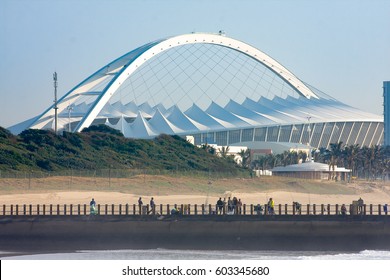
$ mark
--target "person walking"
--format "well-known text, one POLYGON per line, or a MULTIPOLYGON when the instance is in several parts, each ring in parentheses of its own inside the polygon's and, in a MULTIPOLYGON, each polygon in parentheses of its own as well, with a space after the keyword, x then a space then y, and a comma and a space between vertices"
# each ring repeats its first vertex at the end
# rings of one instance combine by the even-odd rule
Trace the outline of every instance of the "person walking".
POLYGON ((142 197, 139 197, 138 201, 139 211, 140 216, 142 213, 142 208, 143 202, 142 201, 142 197))
POLYGON ((233 202, 229 196, 227 204, 228 206, 228 214, 232 214, 233 210, 233 202))
POLYGON ((154 212, 155 210, 155 202, 153 197, 152 197, 149 204, 150 205, 150 209, 149 213, 156 213, 154 212))
POLYGON ((274 202, 272 198, 270 198, 268 202, 268 211, 269 215, 273 215, 274 213, 274 202))
POLYGON ((360 197, 358 200, 358 214, 361 214, 362 215, 364 211, 363 212, 364 208, 364 202, 362 198, 360 197))
POLYGON ((96 215, 96 203, 93 197, 90 203, 90 215, 96 215))
POLYGON ((221 198, 221 196, 217 202, 217 212, 218 210, 217 214, 221 215, 223 212, 224 203, 221 198))
POLYGON ((344 217, 346 215, 347 211, 345 204, 342 204, 341 209, 341 213, 344 217))
POLYGON ((241 215, 242 211, 242 204, 243 206, 241 199, 238 199, 237 204, 237 214, 241 215))
POLYGON ((232 202, 233 205, 233 214, 237 214, 237 207, 238 201, 237 197, 233 197, 233 201, 232 199, 233 203, 232 202))
POLYGON ((262 215, 263 208, 262 207, 260 204, 256 204, 258 205, 254 207, 254 211, 255 211, 257 215, 262 215))

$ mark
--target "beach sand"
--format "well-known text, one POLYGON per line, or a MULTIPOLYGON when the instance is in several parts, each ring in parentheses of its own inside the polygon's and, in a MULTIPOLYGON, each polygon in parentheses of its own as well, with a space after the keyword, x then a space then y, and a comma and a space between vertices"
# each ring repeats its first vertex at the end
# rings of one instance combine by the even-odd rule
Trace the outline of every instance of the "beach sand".
MULTIPOLYGON (((390 196, 388 192, 383 190, 375 190, 367 193, 351 194, 314 194, 297 192, 281 191, 272 191, 252 193, 226 192, 220 195, 221 198, 235 197, 240 198, 244 204, 265 204, 271 196, 277 204, 292 204, 293 201, 297 201, 303 204, 349 204, 361 197, 366 204, 390 204, 390 196)), ((126 193, 102 191, 51 191, 39 193, 24 193, 0 195, 0 203, 9 205, 14 204, 88 204, 92 197, 99 204, 137 204, 139 196, 134 194, 126 193)), ((152 195, 141 195, 144 204, 149 203, 150 198, 153 196, 156 204, 215 204, 219 197, 216 195, 190 195, 192 194, 180 195, 174 194, 170 195, 152 195)))
POLYGON ((15 179, 0 179, 0 204, 4 205, 17 204, 88 204, 93 197, 98 204, 137 204, 138 198, 142 197, 144 204, 148 204, 152 196, 157 204, 215 204, 219 197, 225 198, 232 197, 240 198, 243 204, 265 204, 271 196, 276 204, 292 204, 293 200, 303 204, 350 204, 361 197, 365 204, 390 204, 390 184, 386 182, 378 182, 358 181, 351 183, 308 180, 274 177, 250 179, 217 179, 213 180, 201 178, 156 176, 141 176, 128 179, 112 179, 110 187, 102 186, 108 182, 103 179, 72 177, 72 184, 69 188, 69 177, 53 177, 31 181, 15 179), (29 183, 32 188, 27 188, 29 183))

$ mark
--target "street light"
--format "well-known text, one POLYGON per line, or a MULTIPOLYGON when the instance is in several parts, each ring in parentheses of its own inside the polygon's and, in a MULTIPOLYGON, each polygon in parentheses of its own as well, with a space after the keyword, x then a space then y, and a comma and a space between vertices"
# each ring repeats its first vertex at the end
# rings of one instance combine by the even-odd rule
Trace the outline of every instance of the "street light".
POLYGON ((54 87, 54 101, 55 119, 55 134, 57 134, 58 112, 58 108, 57 91, 57 85, 58 87, 57 80, 57 74, 55 71, 53 75, 54 87))
POLYGON ((74 107, 73 103, 72 105, 67 106, 68 114, 68 131, 71 132, 71 111, 72 111, 74 107))
POLYGON ((309 140, 308 144, 309 148, 309 161, 312 161, 311 148, 311 140, 312 136, 310 124, 311 117, 309 117, 311 116, 307 117, 308 122, 308 126, 309 140))

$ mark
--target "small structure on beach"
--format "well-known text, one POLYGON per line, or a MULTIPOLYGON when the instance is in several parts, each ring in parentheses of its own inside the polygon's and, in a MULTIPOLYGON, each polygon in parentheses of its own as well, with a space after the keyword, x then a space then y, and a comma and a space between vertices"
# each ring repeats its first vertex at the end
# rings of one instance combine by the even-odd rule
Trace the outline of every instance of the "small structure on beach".
POLYGON ((348 180, 351 170, 343 167, 331 166, 327 164, 312 161, 308 161, 303 163, 276 167, 271 170, 274 176, 281 176, 298 178, 313 179, 325 179, 344 180, 348 180))

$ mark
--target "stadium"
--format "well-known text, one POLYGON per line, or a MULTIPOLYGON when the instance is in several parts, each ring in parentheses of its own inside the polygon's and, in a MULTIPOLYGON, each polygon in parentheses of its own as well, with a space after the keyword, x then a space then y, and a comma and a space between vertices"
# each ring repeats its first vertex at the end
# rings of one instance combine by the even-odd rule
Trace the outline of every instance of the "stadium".
POLYGON ((160 134, 178 135, 184 137, 192 136, 195 144, 215 144, 219 146, 243 146, 253 149, 271 149, 275 152, 302 147, 329 148, 330 143, 342 142, 346 145, 372 146, 383 143, 383 116, 365 112, 345 104, 302 81, 277 61, 255 47, 235 39, 230 38, 224 32, 214 33, 193 33, 161 39, 146 44, 131 51, 109 63, 77 85, 40 115, 8 128, 12 133, 17 134, 26 129, 37 129, 78 132, 91 125, 104 124, 121 131, 125 137, 147 139, 153 138, 160 134))

